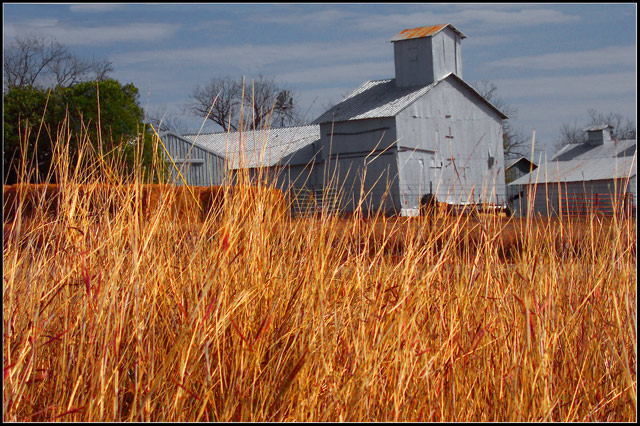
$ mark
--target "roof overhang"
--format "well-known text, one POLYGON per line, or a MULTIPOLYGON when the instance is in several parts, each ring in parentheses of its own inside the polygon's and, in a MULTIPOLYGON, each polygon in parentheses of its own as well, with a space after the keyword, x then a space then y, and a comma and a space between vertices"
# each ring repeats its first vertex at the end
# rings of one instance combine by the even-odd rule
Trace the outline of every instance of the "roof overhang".
POLYGON ((453 73, 449 73, 439 81, 439 82, 449 78, 452 78, 457 81, 474 94, 478 97, 488 106, 496 112, 497 112, 502 120, 510 118, 500 110, 483 96, 472 86, 467 83, 460 77, 453 73))

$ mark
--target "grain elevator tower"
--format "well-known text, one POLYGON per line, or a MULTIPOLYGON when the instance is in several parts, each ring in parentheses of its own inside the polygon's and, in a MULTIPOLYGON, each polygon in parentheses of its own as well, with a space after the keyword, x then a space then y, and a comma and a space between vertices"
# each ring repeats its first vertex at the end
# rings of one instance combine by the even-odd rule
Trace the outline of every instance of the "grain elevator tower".
POLYGON ((394 51, 396 86, 403 87, 430 84, 439 80, 448 74, 453 73, 458 77, 462 78, 461 48, 461 40, 467 37, 450 24, 445 24, 404 30, 391 39, 394 44, 394 51))

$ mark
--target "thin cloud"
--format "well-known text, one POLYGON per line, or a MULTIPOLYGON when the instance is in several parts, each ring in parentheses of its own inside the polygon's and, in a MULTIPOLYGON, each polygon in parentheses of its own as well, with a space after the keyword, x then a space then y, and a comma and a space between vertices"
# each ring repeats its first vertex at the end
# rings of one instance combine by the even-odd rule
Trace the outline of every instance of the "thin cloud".
POLYGON ((57 19, 39 19, 7 25, 5 29, 5 35, 9 37, 28 32, 53 36, 59 42, 66 45, 104 45, 112 43, 159 41, 170 37, 181 27, 176 24, 136 22, 122 25, 110 26, 96 26, 90 27, 61 25, 57 19))
POLYGON ((532 56, 527 56, 511 58, 507 58, 492 62, 486 65, 493 67, 505 67, 547 70, 570 69, 587 69, 607 67, 634 67, 636 62, 636 46, 630 45, 626 46, 614 46, 591 50, 578 52, 563 52, 532 56))
POLYGON ((99 13, 122 9, 123 5, 121 4, 114 4, 102 3, 100 4, 78 4, 70 5, 68 9, 72 12, 83 13, 99 13))
POLYGON ((152 63, 161 59, 163 63, 183 63, 187 61, 191 64, 215 66, 221 63, 233 64, 239 68, 252 67, 265 67, 272 66, 279 69, 285 66, 296 68, 315 67, 321 64, 326 65, 329 60, 334 63, 341 63, 345 62, 360 63, 364 60, 375 58, 386 59, 393 62, 393 52, 390 45, 388 50, 379 50, 379 43, 366 42, 359 42, 347 43, 337 46, 333 43, 297 43, 285 45, 279 44, 248 44, 229 46, 218 46, 214 45, 180 49, 163 49, 131 52, 112 56, 114 62, 130 65, 141 63, 152 63), (319 55, 318 52, 330 52, 330 58, 319 55))
POLYGON ((315 10, 312 12, 307 12, 298 10, 286 12, 274 13, 258 13, 245 16, 248 21, 259 23, 260 25, 268 24, 273 24, 291 26, 291 25, 307 27, 309 26, 325 28, 329 25, 333 26, 342 22, 350 22, 361 14, 335 9, 328 9, 326 10, 315 10))
POLYGON ((496 80, 496 84, 505 98, 525 99, 542 98, 550 101, 560 99, 570 99, 576 103, 601 97, 626 97, 630 96, 635 97, 636 87, 636 75, 635 71, 623 72, 601 73, 555 76, 503 79, 496 80))
POLYGON ((394 66, 392 61, 386 61, 384 62, 364 62, 340 64, 318 67, 310 67, 290 72, 285 72, 278 74, 278 78, 285 81, 297 84, 314 85, 314 86, 326 84, 332 85, 336 83, 355 82, 355 86, 350 89, 353 90, 358 86, 365 81, 373 79, 394 78, 394 66))
POLYGON ((524 26, 532 26, 573 22, 581 19, 576 15, 571 15, 557 10, 545 9, 526 8, 516 11, 493 10, 482 8, 484 9, 466 9, 454 14, 452 18, 461 22, 475 22, 487 25, 503 27, 524 26))
POLYGON ((362 30, 367 29, 394 33, 399 31, 398 27, 402 29, 420 26, 447 23, 454 23, 464 34, 466 24, 472 25, 477 28, 503 28, 516 26, 520 27, 573 22, 581 19, 575 15, 570 15, 560 11, 548 9, 538 9, 524 8, 520 10, 512 11, 482 8, 483 9, 469 8, 455 12, 437 13, 428 12, 383 15, 371 14, 354 19, 353 26, 362 30))

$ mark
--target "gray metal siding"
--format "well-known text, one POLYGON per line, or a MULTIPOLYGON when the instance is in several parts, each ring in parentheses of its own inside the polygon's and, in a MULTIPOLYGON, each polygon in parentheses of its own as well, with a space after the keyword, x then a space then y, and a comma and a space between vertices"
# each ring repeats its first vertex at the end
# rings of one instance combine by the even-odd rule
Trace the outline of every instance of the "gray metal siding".
POLYGON ((415 85, 427 85, 439 80, 448 74, 453 73, 462 78, 461 47, 461 37, 448 26, 433 36, 403 40, 394 42, 394 54, 396 82, 399 87, 405 87, 415 85))
POLYGON ((449 28, 446 28, 433 36, 432 45, 431 43, 433 59, 433 74, 436 80, 441 79, 449 73, 455 73, 458 77, 462 78, 461 66, 460 43, 460 37, 456 35, 454 31, 449 28))
MULTIPOLYGON (((532 185, 525 185, 525 194, 526 198, 524 204, 528 207, 529 200, 535 197, 531 206, 535 215, 548 216, 557 216, 562 212, 566 212, 566 208, 567 202, 563 200, 584 194, 589 196, 600 195, 600 210, 609 210, 612 206, 612 200, 622 200, 625 193, 631 193, 630 181, 628 185, 626 180, 611 180, 601 180, 563 183, 559 185, 555 183, 532 185)), ((634 207, 636 202, 634 197, 634 207)))
MULTIPOLYGON (((203 149, 173 134, 164 134, 161 138, 171 158, 178 168, 188 185, 205 186, 215 186, 224 184, 226 176, 224 159, 220 156, 203 149)), ((170 171, 171 175, 170 182, 179 185, 183 185, 183 182, 175 168, 169 160, 170 171)))
POLYGON ((365 210, 374 211, 380 208, 387 213, 396 213, 400 202, 397 184, 398 173, 395 146, 396 136, 395 121, 392 117, 344 122, 321 124, 321 137, 320 144, 322 165, 316 169, 316 181, 318 187, 327 188, 331 185, 333 190, 341 191, 341 210, 353 211, 361 197, 361 192, 366 195, 362 203, 365 210))
MULTIPOLYGON (((433 184, 439 201, 455 204, 469 202, 484 202, 501 204, 505 201, 506 193, 504 178, 504 159, 502 141, 501 119, 496 112, 455 80, 444 80, 425 96, 421 98, 397 115, 398 143, 399 149, 416 149, 433 156, 433 184)), ((416 179, 400 167, 400 184, 403 191, 407 191, 411 180, 416 179)), ((403 204, 403 208, 411 208, 411 204, 403 204)), ((416 199, 415 194, 410 193, 412 201, 416 199)), ((432 160, 425 157, 425 165, 432 160)), ((404 163, 403 159, 399 156, 399 163, 404 163)))
POLYGON ((432 52, 432 37, 427 37, 394 42, 395 72, 396 80, 398 87, 402 87, 425 84, 430 84, 436 81, 434 74, 434 68, 432 52))
POLYGON ((421 197, 425 194, 435 194, 437 190, 435 177, 437 164, 436 161, 435 152, 429 152, 413 150, 400 150, 397 155, 398 167, 400 171, 399 188, 401 203, 401 207, 406 215, 413 215, 418 213, 421 197))

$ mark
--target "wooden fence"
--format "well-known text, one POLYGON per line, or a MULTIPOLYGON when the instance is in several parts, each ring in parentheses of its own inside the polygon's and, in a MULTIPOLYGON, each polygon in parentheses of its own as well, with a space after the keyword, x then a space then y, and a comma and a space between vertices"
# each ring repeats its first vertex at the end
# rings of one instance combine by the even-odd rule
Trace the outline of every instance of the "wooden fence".
POLYGON ((635 216, 635 207, 633 204, 633 194, 629 193, 620 194, 598 193, 593 194, 583 193, 577 194, 563 194, 561 197, 561 209, 562 215, 571 216, 585 216, 593 214, 599 214, 605 216, 621 215, 630 216, 635 216))

